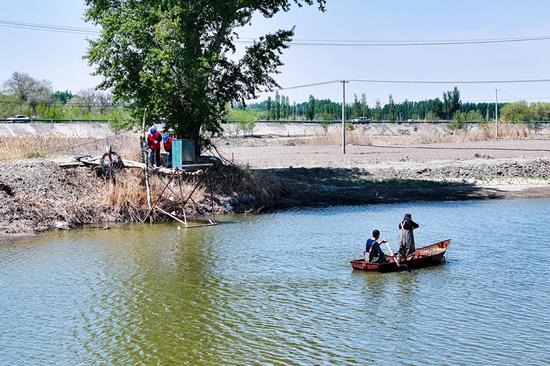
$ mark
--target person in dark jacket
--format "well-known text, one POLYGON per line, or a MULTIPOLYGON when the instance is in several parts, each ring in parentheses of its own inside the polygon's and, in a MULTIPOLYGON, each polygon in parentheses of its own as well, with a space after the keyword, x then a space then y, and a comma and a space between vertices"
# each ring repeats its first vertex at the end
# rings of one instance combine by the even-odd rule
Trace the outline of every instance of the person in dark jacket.
POLYGON ((386 240, 379 241, 380 234, 379 230, 374 230, 372 234, 372 238, 368 239, 366 243, 365 260, 371 263, 383 263, 387 262, 386 256, 380 247, 380 244, 386 243, 386 240))
POLYGON ((149 157, 151 166, 161 166, 160 149, 161 148, 160 144, 162 140, 162 136, 158 130, 153 126, 147 136, 147 147, 150 152, 149 157))
POLYGON ((399 223, 399 246, 398 255, 399 261, 409 258, 414 255, 415 249, 415 243, 413 231, 420 226, 412 220, 412 214, 406 213, 403 220, 399 223))

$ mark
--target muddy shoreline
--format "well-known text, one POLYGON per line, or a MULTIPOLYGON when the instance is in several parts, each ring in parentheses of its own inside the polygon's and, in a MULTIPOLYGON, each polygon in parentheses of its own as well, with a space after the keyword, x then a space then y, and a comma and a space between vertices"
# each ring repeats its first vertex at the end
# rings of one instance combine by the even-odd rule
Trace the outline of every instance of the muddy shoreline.
MULTIPOLYGON (((311 168, 249 169, 232 166, 221 166, 213 169, 211 178, 214 182, 214 211, 216 215, 250 212, 254 213, 293 208, 341 205, 378 204, 417 201, 428 201, 550 197, 550 159, 478 159, 456 162, 433 162, 409 164, 387 164, 369 168, 311 168)), ((114 222, 136 222, 147 210, 140 186, 139 173, 120 175, 115 193, 105 179, 89 168, 61 168, 55 162, 45 159, 27 159, 0 164, 0 197, 4 203, 0 210, 0 243, 6 243, 50 230, 68 230, 86 225, 114 222)), ((198 217, 210 214, 212 203, 204 187, 199 189, 193 205, 187 210, 188 217, 198 217)), ((163 178, 158 178, 157 190, 162 186, 163 178)), ((189 190, 195 184, 193 180, 189 182, 189 190)), ((160 222, 168 217, 157 216, 160 222)))

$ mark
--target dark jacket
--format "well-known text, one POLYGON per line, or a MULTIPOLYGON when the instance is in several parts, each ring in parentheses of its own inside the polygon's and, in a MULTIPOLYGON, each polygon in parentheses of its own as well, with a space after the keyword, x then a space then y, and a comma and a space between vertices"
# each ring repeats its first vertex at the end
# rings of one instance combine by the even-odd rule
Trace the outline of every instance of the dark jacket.
POLYGON ((380 243, 378 241, 374 241, 371 246, 370 248, 369 257, 369 262, 372 263, 384 263, 387 261, 386 257, 384 253, 380 247, 380 243))
POLYGON ((398 227, 399 229, 412 230, 420 227, 419 226, 419 225, 412 220, 402 220, 404 221, 400 222, 398 227), (403 224, 403 228, 402 226, 403 224))

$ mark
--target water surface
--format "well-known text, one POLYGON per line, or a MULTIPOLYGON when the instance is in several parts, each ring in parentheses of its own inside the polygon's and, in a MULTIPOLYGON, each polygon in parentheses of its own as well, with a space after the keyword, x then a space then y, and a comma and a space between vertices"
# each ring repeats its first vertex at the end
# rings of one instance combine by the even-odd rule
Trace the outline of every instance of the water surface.
POLYGON ((550 364, 550 295, 549 291, 550 200, 512 200, 485 202, 449 202, 296 210, 251 217, 234 217, 235 223, 206 228, 177 230, 177 225, 126 225, 106 231, 87 230, 64 233, 50 233, 38 239, 0 248, 0 365, 91 364, 137 365, 142 364, 245 365, 381 364, 386 363, 420 365, 550 364), (397 225, 405 212, 411 212, 421 227, 416 233, 417 244, 427 244, 452 237, 447 265, 403 273, 380 274, 351 271, 348 260, 361 256, 364 241, 376 227, 396 245, 397 225))

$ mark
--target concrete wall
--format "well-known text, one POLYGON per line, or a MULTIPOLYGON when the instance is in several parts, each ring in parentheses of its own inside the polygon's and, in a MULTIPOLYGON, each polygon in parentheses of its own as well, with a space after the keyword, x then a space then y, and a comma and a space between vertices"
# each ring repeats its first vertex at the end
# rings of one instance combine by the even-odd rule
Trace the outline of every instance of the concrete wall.
MULTIPOLYGON (((326 126, 326 131, 320 124, 304 123, 284 123, 263 122, 257 123, 253 131, 253 135, 291 137, 294 136, 314 136, 341 132, 341 124, 330 124, 326 126)), ((404 122, 402 123, 383 123, 353 124, 353 129, 359 132, 372 135, 379 135, 394 136, 407 135, 417 133, 443 133, 447 131, 447 122, 443 123, 424 123, 404 122)), ((224 135, 229 136, 243 135, 243 131, 240 131, 237 124, 223 124, 224 135)), ((476 124, 472 124, 467 127, 474 130, 479 128, 476 124)), ((545 125, 543 128, 549 128, 545 125)))
MULTIPOLYGON (((84 138, 103 138, 115 135, 108 124, 99 123, 0 123, 0 137, 5 137, 23 135, 36 135, 40 134, 84 138)), ((304 123, 284 123, 262 122, 257 124, 251 133, 255 135, 288 137, 299 136, 320 136, 332 133, 339 133, 341 129, 341 124, 331 124, 323 128, 320 124, 304 123)), ((444 133, 447 129, 447 123, 423 123, 405 122, 400 124, 394 123, 353 124, 353 128, 358 132, 373 135, 397 136, 418 133, 444 133)), ((244 132, 240 130, 237 124, 223 124, 224 136, 243 136, 244 132)), ((550 125, 546 124, 541 126, 541 134, 550 134, 550 125)), ((474 130, 480 127, 472 123, 468 128, 474 130)))
POLYGON ((84 123, 80 124, 72 123, 0 123, 0 137, 5 137, 23 135, 51 135, 71 137, 90 138, 104 138, 114 135, 108 124, 102 123, 84 123))

